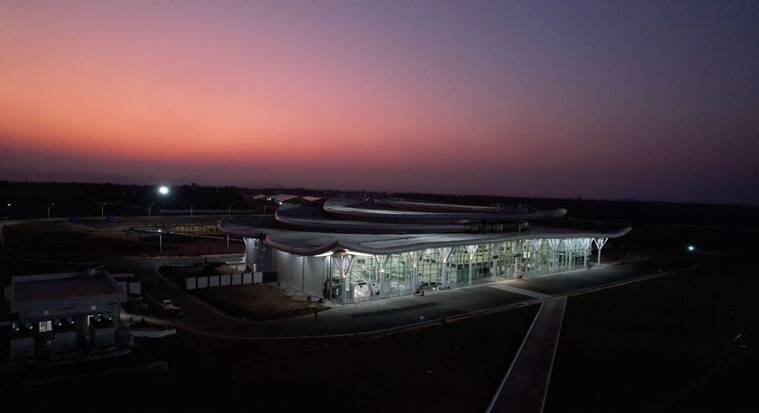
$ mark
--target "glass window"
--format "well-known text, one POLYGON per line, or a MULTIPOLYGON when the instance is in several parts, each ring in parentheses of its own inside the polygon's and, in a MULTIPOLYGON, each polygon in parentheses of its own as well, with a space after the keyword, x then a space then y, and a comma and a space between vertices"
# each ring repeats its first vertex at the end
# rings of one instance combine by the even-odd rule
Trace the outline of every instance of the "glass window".
POLYGON ((49 321, 43 321, 39 322, 39 324, 38 328, 39 332, 45 332, 52 331, 52 320, 47 320, 49 321))

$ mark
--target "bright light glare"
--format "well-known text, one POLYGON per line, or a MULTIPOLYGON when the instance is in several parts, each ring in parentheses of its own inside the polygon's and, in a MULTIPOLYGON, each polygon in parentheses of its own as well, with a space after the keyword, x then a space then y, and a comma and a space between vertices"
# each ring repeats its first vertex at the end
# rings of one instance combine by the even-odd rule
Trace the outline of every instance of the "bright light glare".
POLYGON ((687 249, 689 252, 693 252, 695 250, 695 246, 691 245, 688 245, 687 249))
POLYGON ((158 192, 162 195, 167 195, 170 191, 168 187, 166 186, 161 186, 158 188, 158 192))

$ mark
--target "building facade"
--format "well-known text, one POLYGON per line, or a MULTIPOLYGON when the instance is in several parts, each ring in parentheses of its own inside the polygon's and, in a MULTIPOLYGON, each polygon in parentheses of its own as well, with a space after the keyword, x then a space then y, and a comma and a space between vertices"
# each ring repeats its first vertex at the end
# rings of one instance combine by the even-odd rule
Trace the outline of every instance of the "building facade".
POLYGON ((13 360, 28 359, 46 360, 113 351, 123 346, 125 337, 120 328, 119 317, 121 305, 127 300, 127 291, 111 275, 101 271, 90 270, 85 272, 43 274, 12 277, 10 286, 6 287, 5 296, 10 308, 9 358, 13 360))
POLYGON ((600 265, 600 254, 608 239, 625 235, 631 228, 587 223, 585 227, 563 225, 564 210, 543 211, 499 206, 474 206, 388 201, 327 200, 323 205, 282 209, 268 221, 260 217, 247 220, 241 217, 224 221, 221 229, 243 237, 246 245, 246 262, 251 269, 276 272, 279 283, 311 295, 346 304, 504 280, 578 269, 588 269, 592 264, 591 254, 596 252, 595 263, 600 265), (553 226, 533 225, 549 221, 553 226))

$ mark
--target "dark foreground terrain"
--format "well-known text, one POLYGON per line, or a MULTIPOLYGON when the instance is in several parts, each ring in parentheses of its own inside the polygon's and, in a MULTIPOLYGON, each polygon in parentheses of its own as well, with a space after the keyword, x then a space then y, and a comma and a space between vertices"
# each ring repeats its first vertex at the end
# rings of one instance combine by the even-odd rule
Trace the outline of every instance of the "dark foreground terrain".
MULTIPOLYGON (((674 258, 686 263, 683 270, 649 280, 569 298, 545 410, 549 412, 574 411, 668 412, 673 411, 754 411, 752 386, 759 363, 759 278, 753 264, 754 241, 759 234, 757 208, 748 207, 567 200, 532 200, 535 207, 565 206, 572 215, 633 223, 633 232, 605 248, 607 260, 674 258)), ((180 329, 176 337, 153 342, 138 342, 131 356, 89 364, 1 375, 0 394, 8 411, 103 411, 153 411, 288 410, 337 411, 484 411, 515 354, 538 307, 528 306, 490 315, 382 337, 281 340, 229 339, 201 336, 180 329)), ((22 254, 28 259, 46 257, 75 261, 95 261, 117 255, 155 255, 155 239, 135 237, 100 242, 100 233, 87 232, 69 237, 63 231, 38 242, 32 233, 16 233, 15 241, 1 251, 6 255, 22 254)), ((223 240, 170 241, 168 248, 176 254, 208 253, 227 251, 223 240)), ((69 268, 63 264, 3 259, 3 272, 14 272, 20 268, 46 270, 51 265, 69 268)), ((479 197, 457 198, 461 202, 483 202, 479 197)), ((38 230, 60 232, 49 227, 38 230)))

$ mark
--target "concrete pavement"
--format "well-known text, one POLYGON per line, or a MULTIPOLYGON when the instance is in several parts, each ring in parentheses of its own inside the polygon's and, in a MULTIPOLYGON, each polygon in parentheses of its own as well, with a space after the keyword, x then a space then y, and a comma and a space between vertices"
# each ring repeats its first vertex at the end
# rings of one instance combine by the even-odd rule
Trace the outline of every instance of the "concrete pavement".
POLYGON ((341 306, 320 313, 317 320, 311 315, 288 319, 258 322, 241 320, 222 313, 193 295, 185 292, 155 273, 155 268, 164 265, 181 263, 188 259, 132 259, 108 264, 110 271, 134 272, 143 276, 145 293, 159 301, 166 298, 171 299, 185 310, 185 317, 177 322, 181 328, 199 334, 232 339, 324 337, 369 333, 390 329, 403 328, 446 318, 462 317, 473 313, 503 310, 515 306, 529 305, 553 296, 570 294, 589 289, 621 283, 657 274, 662 265, 649 262, 597 267, 587 270, 578 270, 519 280, 511 280, 493 284, 478 285, 418 296, 406 296, 341 306))
POLYGON ((567 298, 563 296, 548 300, 543 303, 526 335, 524 340, 488 408, 487 413, 515 412, 534 413, 542 413, 550 379, 555 355, 558 344, 567 298))

